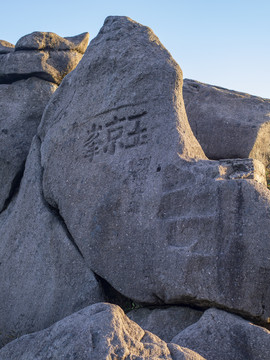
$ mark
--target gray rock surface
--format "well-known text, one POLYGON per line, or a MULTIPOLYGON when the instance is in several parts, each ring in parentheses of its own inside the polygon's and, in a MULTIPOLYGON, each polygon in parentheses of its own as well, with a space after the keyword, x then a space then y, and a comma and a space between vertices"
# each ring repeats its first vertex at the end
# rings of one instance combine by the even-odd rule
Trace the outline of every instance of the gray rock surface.
POLYGON ((189 348, 198 352, 208 360, 215 360, 219 359, 226 360, 269 360, 270 356, 270 332, 264 328, 255 325, 237 316, 215 309, 208 309, 198 322, 185 329, 173 338, 172 342, 189 348))
POLYGON ((174 344, 167 344, 156 336, 142 329, 136 324, 128 319, 120 308, 114 305, 103 303, 99 303, 86 308, 58 322, 47 329, 36 333, 24 336, 7 345, 0 350, 0 359, 5 360, 9 359, 16 360, 42 360, 46 359, 57 360, 61 359, 78 360, 94 360, 113 359, 122 360, 127 359, 146 360, 203 360, 204 358, 189 349, 182 348, 174 344))
POLYGON ((35 137, 29 154, 24 175, 18 196, 7 210, 0 215, 0 347, 20 335, 46 328, 56 321, 88 305, 104 300, 101 289, 92 272, 86 265, 60 216, 51 210, 44 200, 41 186, 42 170, 40 166, 39 140, 35 137))
POLYGON ((83 54, 86 50, 89 40, 89 35, 87 32, 71 37, 62 37, 54 33, 50 32, 33 32, 33 33, 26 35, 19 39, 15 46, 15 51, 22 50, 51 50, 55 51, 62 50, 69 50, 67 51, 73 50, 83 54))
POLYGON ((25 36, 19 40, 15 46, 15 51, 4 54, 0 54, 0 83, 9 83, 19 79, 35 76, 48 81, 55 83, 59 85, 64 77, 75 68, 81 59, 89 41, 89 33, 84 33, 73 37, 63 38, 53 33, 35 32, 25 36))
POLYGON ((64 38, 52 33, 35 32, 20 39, 16 45, 14 53, 14 45, 4 41, 0 41, 0 81, 0 212, 6 207, 17 188, 23 172, 25 160, 33 137, 41 119, 44 109, 53 93, 57 88, 57 84, 61 82, 62 78, 78 64, 86 48, 90 35, 86 33, 68 38, 64 38))
POLYGON ((75 51, 44 51, 17 51, 8 54, 0 55, 0 83, 8 83, 21 79, 27 78, 31 76, 34 76, 44 80, 52 82, 59 85, 64 77, 77 66, 82 57, 82 54, 75 51))
POLYGON ((16 189, 17 183, 20 178, 24 168, 24 165, 30 146, 33 137, 36 133, 37 128, 41 119, 42 113, 51 96, 57 87, 55 84, 33 77, 26 80, 17 81, 11 84, 1 84, 0 87, 0 176, 0 212, 4 208, 10 197, 16 189))
POLYGON ((270 194, 262 180, 263 164, 249 160, 234 160, 223 162, 208 161, 192 133, 188 124, 181 95, 182 77, 181 70, 151 30, 125 17, 108 17, 98 35, 91 43, 78 67, 66 77, 44 113, 39 132, 42 139, 41 156, 43 169, 43 187, 46 200, 54 207, 58 208, 76 243, 92 270, 107 281, 118 291, 137 302, 175 304, 188 303, 209 306, 215 304, 249 316, 266 323, 270 313, 270 252, 269 217, 270 194))
POLYGON ((270 162, 270 99, 265 99, 247 94, 201 83, 193 80, 185 79, 183 87, 183 95, 187 114, 192 130, 199 141, 206 155, 211 159, 244 158, 254 158, 259 160, 267 166, 270 162))
POLYGON ((127 313, 127 316, 145 330, 149 331, 156 335, 164 341, 171 342, 172 338, 177 335, 183 330, 192 324, 198 321, 204 312, 187 307, 179 306, 171 306, 166 308, 141 308, 135 309, 127 313))
POLYGON ((4 40, 0 40, 0 54, 6 54, 14 51, 15 50, 15 46, 12 44, 4 40))

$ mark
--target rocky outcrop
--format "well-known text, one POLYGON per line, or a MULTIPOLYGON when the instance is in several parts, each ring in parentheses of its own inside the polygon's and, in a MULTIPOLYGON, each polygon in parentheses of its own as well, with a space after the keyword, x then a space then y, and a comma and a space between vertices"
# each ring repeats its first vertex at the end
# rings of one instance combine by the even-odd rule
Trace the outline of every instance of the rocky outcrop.
POLYGON ((128 317, 135 322, 145 330, 149 331, 161 338, 162 340, 167 342, 171 342, 172 338, 179 334, 183 330, 199 320, 203 313, 203 311, 193 309, 188 307, 178 306, 169 306, 171 307, 149 308, 140 308, 132 310, 126 314, 128 317))
POLYGON ((254 158, 260 160, 264 165, 268 165, 270 161, 270 99, 264 99, 255 96, 201 83, 193 80, 185 79, 183 87, 183 95, 186 109, 190 125, 196 137, 200 143, 206 155, 211 159, 244 158, 254 158))
POLYGON ((51 33, 34 33, 21 39, 15 46, 2 41, 0 45, 0 56, 3 96, 1 133, 1 157, 0 218, 0 334, 1 346, 21 335, 40 330, 11 342, 0 349, 0 359, 106 359, 200 359, 202 355, 207 359, 266 359, 269 346, 270 296, 270 215, 270 193, 266 186, 265 173, 266 155, 258 150, 263 138, 253 146, 254 158, 211 160, 207 158, 189 126, 182 96, 182 71, 151 30, 126 17, 109 17, 75 70, 66 76, 46 107, 37 134, 33 140, 24 171, 24 160, 39 121, 38 114, 43 108, 34 107, 44 95, 42 90, 50 97, 63 73, 62 68, 72 63, 68 54, 81 56, 87 42, 84 34, 75 38, 61 38, 51 33), (102 303, 87 307, 101 300, 142 308, 128 313, 142 328, 127 318, 117 306, 102 303), (42 71, 26 71, 27 64, 13 68, 33 53, 38 68, 41 63, 42 71), (14 97, 13 108, 7 103, 8 92, 14 97), (36 95, 35 103, 27 102, 33 89, 36 95), (29 133, 26 119, 35 122, 29 133), (64 55, 58 68, 58 56, 64 55), (252 323, 231 314, 239 314, 252 323), (26 96, 19 96, 26 86, 26 96), (165 343, 149 330, 163 338, 165 343), (259 337, 257 345, 252 340, 259 337), (15 132, 20 129, 21 137, 15 132))
POLYGON ((101 303, 93 305, 78 312, 58 322, 49 328, 45 330, 32 334, 24 336, 5 346, 0 352, 0 359, 25 360, 42 360, 47 359, 56 360, 60 359, 79 360, 94 360, 113 359, 122 360, 126 359, 169 360, 203 360, 204 358, 189 349, 183 348, 174 344, 167 344, 156 336, 147 331, 145 331, 127 317, 119 307, 109 304, 101 303))
POLYGON ((257 160, 208 161, 192 133, 187 120, 181 93, 182 81, 181 70, 151 30, 125 17, 109 17, 98 35, 91 43, 78 67, 65 79, 44 113, 39 132, 42 140, 41 161, 44 169, 43 180, 44 196, 51 206, 58 208, 78 247, 92 270, 107 281, 122 294, 138 302, 156 304, 181 304, 189 303, 199 306, 215 306, 239 313, 266 324, 270 313, 270 268, 269 215, 270 195, 265 185, 264 168, 257 160))
POLYGON ((64 38, 52 33, 35 32, 20 39, 15 46, 5 41, 0 41, 0 165, 0 211, 6 208, 17 189, 24 170, 24 164, 34 135, 41 119, 43 111, 53 93, 65 75, 76 67, 86 48, 88 41, 88 34, 86 33, 70 38, 64 38))
POLYGON ((39 140, 35 137, 29 154, 24 175, 18 196, 11 204, 8 210, 0 214, 0 346, 23 334, 43 329, 60 319, 88 305, 104 300, 102 289, 91 271, 85 264, 84 260, 59 214, 48 206, 43 197, 41 182, 42 178, 42 170, 40 165, 39 140))
POLYGON ((185 329, 172 339, 172 342, 189 348, 199 353, 208 360, 215 360, 219 359, 226 360, 230 360, 234 359, 241 360, 268 360, 270 356, 270 332, 264 328, 255 325, 234 315, 215 309, 208 309, 198 322, 185 329))

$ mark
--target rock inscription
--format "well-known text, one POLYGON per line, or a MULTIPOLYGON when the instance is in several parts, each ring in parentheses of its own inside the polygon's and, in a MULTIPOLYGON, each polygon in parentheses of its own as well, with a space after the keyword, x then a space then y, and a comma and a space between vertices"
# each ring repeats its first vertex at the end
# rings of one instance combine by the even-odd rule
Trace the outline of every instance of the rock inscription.
POLYGON ((88 158, 91 163, 95 157, 99 155, 100 156, 106 154, 114 155, 117 148, 122 149, 127 149, 146 144, 148 140, 147 128, 145 122, 145 116, 148 112, 144 111, 133 115, 121 116, 111 116, 109 120, 102 123, 97 121, 93 122, 90 129, 87 130, 87 137, 84 143, 84 149, 83 153, 84 157, 88 158))

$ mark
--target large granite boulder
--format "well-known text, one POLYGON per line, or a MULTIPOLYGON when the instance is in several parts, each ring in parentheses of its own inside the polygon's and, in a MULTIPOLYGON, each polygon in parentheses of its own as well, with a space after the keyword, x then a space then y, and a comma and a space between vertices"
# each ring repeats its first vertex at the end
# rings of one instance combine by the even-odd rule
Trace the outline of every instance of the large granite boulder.
POLYGON ((16 191, 23 172, 25 160, 33 137, 41 119, 44 109, 50 98, 65 75, 76 67, 86 48, 89 36, 85 33, 71 38, 63 38, 53 33, 35 32, 20 39, 15 46, 5 41, 0 41, 0 155, 0 211, 6 208, 10 200, 16 191))
POLYGON ((203 311, 197 310, 189 307, 179 306, 169 306, 171 307, 149 308, 140 308, 129 311, 127 315, 131 320, 135 322, 145 330, 147 330, 158 336, 158 337, 167 342, 171 342, 172 338, 177 335, 183 330, 193 324, 197 322, 203 314, 203 311))
POLYGON ((127 318, 119 306, 103 303, 99 303, 86 308, 58 322, 47 329, 39 332, 24 336, 7 345, 0 350, 0 360, 42 360, 46 359, 55 360, 63 359, 74 360, 101 360, 105 359, 120 360, 129 359, 144 360, 203 360, 204 358, 192 351, 174 344, 167 344, 156 336, 142 329, 135 323, 127 318))
POLYGON ((265 99, 247 94, 201 83, 193 80, 185 79, 183 87, 183 94, 187 115, 192 129, 196 137, 199 141, 206 155, 211 159, 244 158, 254 158, 259 160, 267 166, 270 162, 270 99, 265 99))
POLYGON ((185 329, 172 339, 172 342, 191 349, 198 352, 208 360, 260 360, 270 360, 270 332, 264 328, 255 325, 237 316, 215 309, 208 309, 198 322, 185 329))
POLYGON ((102 290, 93 273, 86 265, 69 232, 59 215, 51 209, 44 199, 41 186, 42 170, 40 164, 39 141, 36 137, 33 142, 27 162, 25 172, 17 198, 13 200, 7 210, 0 215, 0 347, 20 335, 46 328, 56 321, 88 305, 104 300, 102 290))
POLYGON ((97 37, 91 43, 78 67, 66 77, 44 113, 39 132, 42 140, 41 155, 44 196, 51 206, 58 209, 78 247, 93 271, 106 280, 117 290, 134 301, 156 304, 162 303, 171 304, 191 303, 201 306, 210 306, 214 304, 251 317, 266 324, 270 313, 270 253, 269 216, 270 194, 265 185, 264 167, 259 161, 247 160, 237 160, 218 162, 207 160, 188 124, 181 92, 182 82, 182 71, 151 30, 125 17, 108 17, 97 37))

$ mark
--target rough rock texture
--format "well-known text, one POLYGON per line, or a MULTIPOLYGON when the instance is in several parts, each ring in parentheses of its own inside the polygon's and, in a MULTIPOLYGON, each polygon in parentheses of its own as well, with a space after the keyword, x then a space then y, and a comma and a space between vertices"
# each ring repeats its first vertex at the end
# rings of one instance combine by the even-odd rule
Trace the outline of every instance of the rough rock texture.
POLYGON ((57 89, 57 85, 68 72, 72 70, 79 62, 86 48, 89 36, 85 33, 71 38, 64 38, 52 33, 35 32, 20 39, 16 45, 15 50, 13 45, 5 41, 0 41, 0 213, 8 204, 10 199, 16 191, 23 172, 24 164, 32 139, 35 134, 45 107, 52 93, 57 89))
POLYGON ((76 360, 101 360, 105 359, 120 360, 128 359, 141 360, 204 360, 201 356, 188 349, 182 348, 174 344, 167 344, 151 333, 142 329, 136 324, 128 319, 120 308, 114 305, 99 303, 86 308, 58 322, 49 328, 45 330, 32 334, 24 336, 5 346, 0 352, 0 359, 5 360, 9 359, 16 360, 42 360, 46 359, 57 360, 61 359, 76 360))
POLYGON ((51 50, 55 51, 64 50, 71 50, 76 51, 82 54, 84 54, 88 44, 89 39, 89 35, 87 32, 71 37, 61 37, 55 33, 49 32, 34 32, 19 39, 15 46, 15 51, 22 50, 51 50))
POLYGON ((36 133, 37 128, 41 119, 42 113, 51 96, 58 86, 34 77, 25 80, 21 80, 11 84, 1 84, 0 87, 0 176, 0 211, 7 206, 4 205, 9 202, 9 199, 15 191, 22 174, 24 167, 25 160, 27 156, 30 146, 33 137, 36 133))
POLYGON ((198 352, 208 360, 215 360, 219 359, 226 360, 270 360, 270 332, 264 328, 255 325, 239 317, 220 310, 212 309, 208 309, 198 322, 185 329, 173 338, 172 342, 189 348, 198 352))
POLYGON ((94 272, 109 282, 116 290, 138 302, 175 304, 186 303, 209 306, 217 305, 249 316, 266 323, 270 315, 270 233, 270 194, 265 185, 259 182, 263 166, 251 160, 219 162, 207 161, 188 124, 181 95, 182 77, 181 70, 151 30, 123 17, 108 17, 98 35, 91 43, 78 67, 64 79, 60 89, 52 98, 44 114, 39 133, 42 138, 41 156, 44 169, 43 180, 44 196, 51 205, 58 208, 78 247, 94 272))
POLYGON ((15 51, 2 54, 0 54, 0 83, 6 83, 11 82, 20 78, 26 78, 30 76, 35 76, 48 81, 55 83, 59 85, 65 75, 66 75, 75 68, 85 52, 89 39, 89 34, 85 33, 72 37, 63 38, 53 33, 39 32, 35 32, 20 38, 15 46, 15 51))
POLYGON ((183 94, 186 110, 191 127, 207 156, 211 159, 244 158, 254 158, 259 160, 267 166, 270 162, 270 99, 265 99, 234 91, 201 83, 196 81, 184 79, 183 94))
POLYGON ((166 342, 171 342, 172 338, 178 334, 183 330, 192 324, 198 321, 204 312, 187 307, 176 306, 172 306, 167 308, 141 308, 133 310, 127 313, 128 317, 135 322, 145 330, 149 331, 156 335, 166 342))
POLYGON ((0 54, 6 54, 14 51, 15 50, 15 46, 12 44, 6 41, 2 40, 0 40, 0 54))
POLYGON ((26 168, 18 196, 11 204, 7 210, 0 215, 0 347, 20 335, 46 328, 56 321, 88 305, 104 300, 101 289, 92 272, 87 268, 83 259, 59 215, 51 210, 44 200, 41 185, 42 171, 40 165, 39 140, 35 138, 26 164, 26 168))

